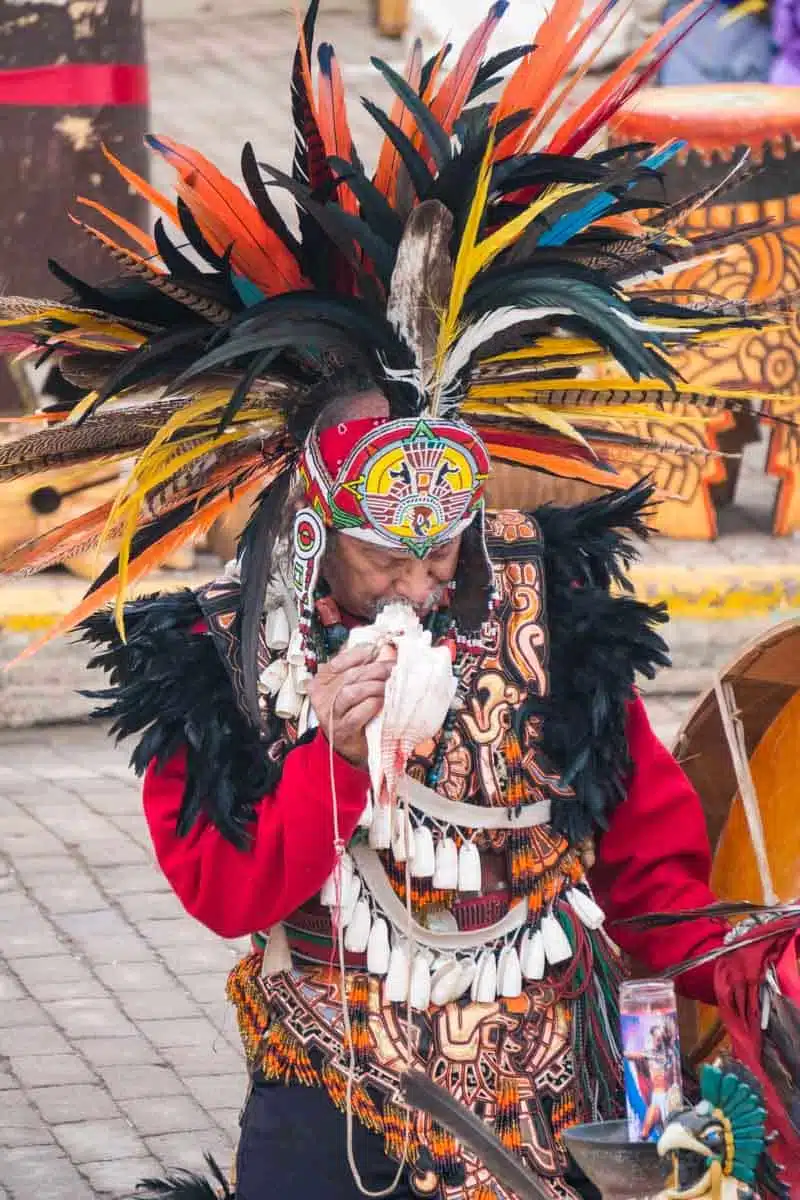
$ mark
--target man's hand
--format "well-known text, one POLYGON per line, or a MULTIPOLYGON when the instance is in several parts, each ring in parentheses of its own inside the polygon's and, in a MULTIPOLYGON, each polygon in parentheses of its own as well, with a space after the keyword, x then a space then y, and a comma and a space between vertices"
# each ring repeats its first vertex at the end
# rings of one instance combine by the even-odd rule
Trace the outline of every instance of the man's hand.
POLYGON ((367 747, 365 728, 383 707, 386 685, 394 665, 394 652, 387 656, 387 649, 372 644, 342 650, 330 660, 322 665, 309 685, 308 693, 313 710, 326 737, 331 737, 331 714, 333 714, 333 743, 335 751, 354 765, 363 766, 367 763, 367 747))

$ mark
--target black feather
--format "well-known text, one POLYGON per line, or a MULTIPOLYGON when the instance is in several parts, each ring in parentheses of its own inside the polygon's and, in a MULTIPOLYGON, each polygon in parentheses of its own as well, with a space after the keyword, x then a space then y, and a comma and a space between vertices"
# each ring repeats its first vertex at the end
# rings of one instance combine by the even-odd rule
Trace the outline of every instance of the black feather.
MULTIPOLYGON (((507 67, 516 62, 535 50, 535 43, 512 47, 498 53, 485 60, 481 65, 477 73, 471 90, 467 98, 467 104, 471 103, 478 97, 502 81, 501 73, 507 67)), ((498 142, 502 140, 498 134, 498 142)))
POLYGON ((362 98, 362 105, 391 141, 401 158, 418 199, 422 201, 428 196, 434 181, 434 177, 423 158, 410 139, 391 119, 382 109, 367 98, 362 98))
POLYGON ((370 61, 382 75, 414 116, 419 130, 438 169, 442 169, 452 154, 449 136, 428 107, 400 74, 381 59, 373 56, 370 61))
POLYGON ((248 140, 243 147, 241 158, 241 166, 242 176, 251 198, 266 225, 278 235, 285 246, 299 261, 301 257, 301 246, 286 224, 282 216, 270 196, 261 176, 252 144, 248 140))
POLYGON ((197 266, 185 257, 173 244, 166 233, 162 218, 157 218, 154 227, 154 239, 160 256, 171 275, 179 282, 190 284, 202 279, 202 274, 197 266))
POLYGON ((230 1188, 221 1170, 211 1155, 206 1153, 205 1158, 209 1170, 213 1179, 213 1183, 196 1173, 186 1170, 175 1171, 160 1179, 146 1178, 138 1185, 135 1194, 127 1200, 235 1200, 235 1194, 230 1188))

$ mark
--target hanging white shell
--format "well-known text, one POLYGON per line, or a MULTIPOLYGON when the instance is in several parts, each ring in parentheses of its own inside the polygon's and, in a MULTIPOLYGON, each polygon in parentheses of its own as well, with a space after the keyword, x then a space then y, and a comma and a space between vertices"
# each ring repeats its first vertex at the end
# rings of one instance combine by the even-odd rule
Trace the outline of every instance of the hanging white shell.
POLYGON ((495 1001, 497 994, 497 962, 493 951, 484 951, 478 961, 476 974, 471 985, 471 998, 478 1003, 491 1003, 495 1001))
POLYGON ((344 905, 348 891, 354 875, 354 865, 351 856, 345 853, 337 863, 322 888, 320 894, 320 903, 329 907, 336 905, 338 899, 344 905))
POLYGON ((298 692, 295 685, 294 673, 290 670, 278 693, 275 705, 275 714, 282 719, 294 718, 299 714, 302 702, 302 698, 298 692))
MULTIPOLYGON (((399 806, 395 809, 394 818, 392 824, 391 847, 396 863, 403 863, 408 859, 413 861, 413 841, 408 838, 407 817, 406 810, 399 806)), ((413 837, 413 830, 411 836, 413 837)))
POLYGON ((368 789, 365 805, 359 820, 359 827, 369 829, 373 820, 374 808, 371 789, 368 789))
POLYGON ((269 611, 266 616, 264 632, 266 644, 270 649, 282 651, 288 649, 291 633, 287 616, 283 607, 279 606, 269 611))
POLYGON ((434 970, 431 981, 430 998, 434 1005, 443 1006, 459 998, 465 989, 462 985, 462 967, 454 957, 439 962, 434 970))
POLYGON ((357 901, 353 909, 352 915, 348 923, 344 942, 346 951, 353 953, 363 953, 367 948, 371 931, 372 924, 370 908, 368 901, 362 898, 357 901))
POLYGON ((288 646, 287 653, 287 660, 290 665, 300 667, 305 667, 305 656, 302 635, 298 627, 296 628, 291 635, 288 646))
POLYGON ((285 658, 277 658, 261 671, 259 679, 261 685, 268 694, 274 695, 279 692, 287 677, 289 668, 285 658))
POLYGON ((298 737, 301 737, 308 731, 310 723, 310 717, 312 712, 309 699, 306 695, 302 700, 298 721, 297 729, 298 737))
POLYGON ((588 928, 594 930, 599 929, 605 921, 605 914, 602 909, 589 894, 578 888, 571 888, 566 893, 566 899, 583 924, 588 928))
POLYGON ((520 962, 523 975, 528 980, 540 980, 544 978, 546 963, 544 941, 541 930, 528 930, 523 936, 520 948, 520 962))
POLYGON ((433 877, 435 869, 435 854, 432 833, 428 826, 420 825, 414 832, 414 843, 412 860, 413 866, 413 875, 418 878, 425 879, 433 877))
POLYGON ((541 931, 544 943, 545 956, 548 964, 556 965, 572 958, 572 948, 564 930, 557 918, 552 914, 548 914, 541 920, 541 931))
POLYGON ((368 842, 370 847, 376 850, 386 850, 390 848, 391 842, 391 832, 392 818, 391 809, 387 806, 376 804, 373 808, 372 820, 370 825, 368 842))
POLYGON ((308 688, 312 678, 311 672, 304 666, 293 667, 295 687, 298 694, 302 696, 306 696, 308 692, 308 688))
POLYGON ((477 963, 471 959, 460 960, 461 975, 457 995, 461 996, 471 989, 477 973, 477 963))
POLYGON ((410 967, 409 958, 406 948, 399 943, 392 947, 385 985, 385 993, 386 1001, 390 1003, 398 1003, 406 1001, 408 996, 410 983, 410 967))
POLYGON ((367 944, 367 969, 370 974, 379 977, 386 975, 389 968, 390 952, 388 925, 384 918, 380 917, 373 922, 367 944))
POLYGON ((416 954, 412 963, 409 998, 412 1008, 417 1011, 424 1011, 429 1007, 431 995, 431 978, 429 965, 424 955, 416 954))
POLYGON ((352 920, 355 909, 360 897, 362 889, 361 879, 357 875, 345 881, 342 891, 341 902, 338 910, 335 914, 342 928, 346 929, 352 920))
POLYGON ((471 842, 464 842, 459 849, 458 862, 458 891, 463 892, 481 892, 481 866, 478 848, 471 842))
POLYGON ((497 974, 497 991, 500 996, 506 998, 518 997, 522 990, 522 972, 518 953, 514 945, 507 945, 501 950, 498 961, 497 974))
POLYGON ((459 866, 458 849, 455 842, 452 838, 446 837, 441 840, 436 848, 435 863, 435 869, 433 875, 433 884, 434 888, 445 890, 454 890, 458 888, 459 878, 459 866))

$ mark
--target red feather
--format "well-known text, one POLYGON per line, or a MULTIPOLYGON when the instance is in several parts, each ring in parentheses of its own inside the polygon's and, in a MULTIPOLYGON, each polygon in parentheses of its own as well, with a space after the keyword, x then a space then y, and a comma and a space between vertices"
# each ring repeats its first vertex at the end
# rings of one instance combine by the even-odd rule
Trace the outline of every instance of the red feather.
MULTIPOLYGON (((375 187, 386 197, 390 204, 394 203, 397 187, 397 178, 402 162, 400 155, 391 140, 386 135, 383 141, 373 182, 375 187)), ((405 80, 414 91, 418 93, 422 66, 422 41, 416 38, 410 50, 405 73, 405 80)), ((399 95, 394 102, 390 118, 408 137, 414 132, 414 117, 399 95)))
MULTIPOLYGON (((319 49, 320 70, 318 102, 318 126, 327 156, 336 156, 350 163, 353 149, 353 142, 347 116, 344 88, 340 69, 332 47, 325 42, 319 49)), ((342 209, 354 215, 358 213, 358 201, 351 189, 343 184, 338 187, 338 200, 342 209)))
POLYGON ((468 38, 454 67, 445 78, 430 105, 431 111, 445 130, 450 133, 466 102, 476 77, 490 39, 508 7, 507 0, 495 0, 486 17, 468 38))

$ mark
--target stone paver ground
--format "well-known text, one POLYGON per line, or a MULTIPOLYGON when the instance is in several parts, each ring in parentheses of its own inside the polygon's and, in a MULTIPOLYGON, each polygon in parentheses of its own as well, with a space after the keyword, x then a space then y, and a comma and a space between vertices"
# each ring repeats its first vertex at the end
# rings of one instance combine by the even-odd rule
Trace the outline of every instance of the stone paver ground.
MULTIPOLYGON (((100 724, 0 733, 0 1200, 78 1200, 127 1194, 141 1177, 175 1166, 201 1167, 206 1149, 228 1168, 246 1076, 233 1014, 224 997, 225 975, 246 943, 226 943, 185 915, 155 864, 141 810, 139 784, 127 766, 128 750, 113 746, 100 724)), ((650 713, 661 735, 668 738, 681 718, 669 702, 653 701, 650 713)))

